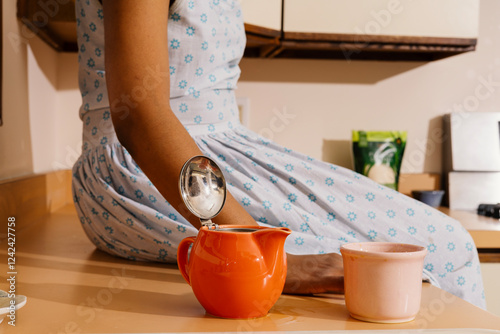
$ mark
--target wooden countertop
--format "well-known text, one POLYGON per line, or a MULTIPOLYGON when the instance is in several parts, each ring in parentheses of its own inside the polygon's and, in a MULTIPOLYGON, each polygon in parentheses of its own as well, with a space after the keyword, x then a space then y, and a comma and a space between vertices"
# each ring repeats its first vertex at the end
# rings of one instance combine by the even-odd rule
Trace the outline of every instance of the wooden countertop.
MULTIPOLYGON (((401 324, 375 324, 358 321, 349 316, 342 295, 297 296, 283 295, 265 318, 250 320, 231 320, 214 318, 206 314, 195 298, 190 287, 182 278, 176 266, 153 263, 136 263, 112 257, 97 250, 87 239, 79 223, 72 205, 68 205, 48 216, 48 218, 16 231, 16 293, 28 296, 28 303, 16 313, 16 327, 9 326, 7 317, 0 326, 0 333, 138 333, 245 331, 314 331, 395 329, 468 328, 500 329, 500 318, 495 316, 429 284, 424 284, 421 310, 415 321, 401 324)), ((6 239, 0 243, 0 289, 7 290, 7 250, 6 239)))
POLYGON ((463 227, 469 231, 475 242, 478 249, 500 249, 500 220, 494 218, 482 216, 473 211, 451 210, 445 207, 441 207, 438 209, 442 212, 459 221, 463 227))

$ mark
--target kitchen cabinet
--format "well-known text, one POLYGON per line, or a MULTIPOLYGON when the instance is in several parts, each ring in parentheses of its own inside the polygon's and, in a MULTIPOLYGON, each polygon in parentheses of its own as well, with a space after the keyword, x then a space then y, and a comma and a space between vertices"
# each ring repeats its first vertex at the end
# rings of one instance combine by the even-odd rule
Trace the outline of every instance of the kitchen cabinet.
POLYGON ((267 29, 271 30, 280 31, 282 23, 282 0, 239 0, 241 5, 242 10, 245 23, 267 29))
POLYGON ((351 0, 285 0, 284 11, 284 33, 311 33, 404 36, 433 37, 460 38, 477 38, 479 14, 479 1, 474 0, 351 0))
MULTIPOLYGON (((479 9, 479 0, 315 0, 238 0, 241 2, 247 39, 245 57, 272 58, 296 58, 362 60, 399 60, 430 61, 476 50, 479 9)), ((31 36, 35 33, 57 51, 66 52, 77 52, 75 13, 73 1, 18 0, 18 17, 24 25, 25 36, 31 36)))
POLYGON ((282 26, 282 0, 239 0, 241 5, 245 24, 245 30, 247 40, 244 57, 266 58, 279 48, 282 26))

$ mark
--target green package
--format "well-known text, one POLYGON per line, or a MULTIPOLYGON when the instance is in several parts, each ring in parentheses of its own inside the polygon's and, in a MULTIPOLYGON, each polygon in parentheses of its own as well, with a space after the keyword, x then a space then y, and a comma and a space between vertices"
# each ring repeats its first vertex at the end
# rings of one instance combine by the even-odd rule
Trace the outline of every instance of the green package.
POLYGON ((405 148, 407 135, 406 131, 353 131, 352 134, 354 163, 355 171, 368 177, 378 183, 393 189, 398 190, 398 185, 400 169, 405 148))

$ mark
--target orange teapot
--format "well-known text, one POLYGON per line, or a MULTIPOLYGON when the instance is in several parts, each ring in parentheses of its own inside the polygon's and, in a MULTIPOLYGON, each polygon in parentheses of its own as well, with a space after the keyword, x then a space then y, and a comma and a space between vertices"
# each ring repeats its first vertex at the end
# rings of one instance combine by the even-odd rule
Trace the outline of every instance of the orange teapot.
POLYGON ((190 284, 197 299, 209 314, 220 317, 229 318, 254 318, 266 315, 282 293, 286 277, 286 255, 284 251, 284 243, 286 238, 291 232, 286 228, 276 228, 236 226, 220 225, 217 230, 205 226, 201 228, 197 237, 188 237, 182 240, 179 246, 177 258, 180 271, 185 280, 190 284), (188 248, 193 245, 188 262, 188 248))
POLYGON ((201 219, 202 226, 197 236, 184 238, 178 246, 177 259, 180 271, 185 280, 190 284, 197 299, 209 314, 225 318, 254 318, 266 315, 282 293, 286 277, 286 254, 284 250, 285 239, 292 232, 287 228, 271 228, 255 226, 216 225, 209 220, 219 213, 225 201, 225 181, 222 173, 214 161, 204 156, 196 156, 187 161, 181 171, 179 183, 181 194, 186 205, 190 211, 201 219), (189 247, 193 245, 189 255, 189 247))

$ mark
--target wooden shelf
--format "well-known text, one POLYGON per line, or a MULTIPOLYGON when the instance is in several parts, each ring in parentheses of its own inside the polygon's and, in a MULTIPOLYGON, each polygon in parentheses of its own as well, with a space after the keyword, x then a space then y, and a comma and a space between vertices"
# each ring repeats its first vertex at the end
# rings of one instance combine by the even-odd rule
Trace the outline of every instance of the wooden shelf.
POLYGON ((478 39, 470 38, 451 38, 403 36, 369 35, 285 32, 283 34, 279 31, 267 29, 264 30, 256 26, 245 24, 248 42, 245 56, 250 57, 281 58, 324 59, 366 60, 411 61, 432 61, 475 50, 478 39), (254 42, 254 36, 258 36, 259 43, 254 42))
MULTIPOLYGON (((244 56, 254 58, 280 58, 315 59, 372 60, 403 61, 431 61, 475 50, 477 39, 471 38, 448 38, 374 35, 337 34, 286 32, 261 27, 249 24, 245 24, 247 43, 244 56)), ((76 23, 74 3, 70 1, 65 4, 57 3, 57 9, 40 6, 40 0, 18 0, 18 17, 21 22, 57 51, 64 52, 77 52, 76 23)))
POLYGON ((267 58, 272 56, 275 51, 280 47, 280 40, 281 32, 279 31, 249 24, 245 24, 245 31, 247 40, 244 55, 244 57, 261 58, 267 58))
POLYGON ((76 25, 75 6, 73 1, 67 1, 66 5, 58 2, 54 5, 47 5, 47 2, 36 0, 17 0, 17 16, 22 23, 49 45, 56 50, 60 52, 78 52, 76 25), (45 4, 45 6, 39 6, 45 4))

